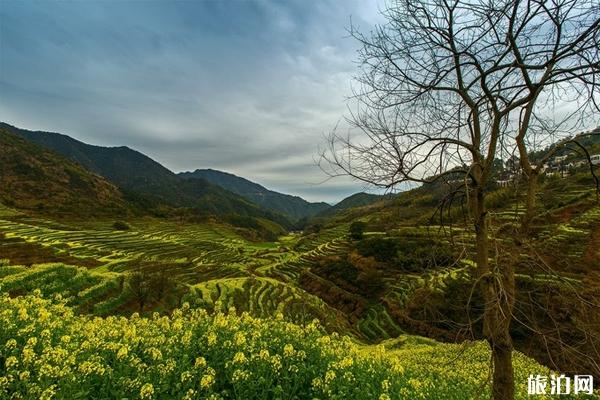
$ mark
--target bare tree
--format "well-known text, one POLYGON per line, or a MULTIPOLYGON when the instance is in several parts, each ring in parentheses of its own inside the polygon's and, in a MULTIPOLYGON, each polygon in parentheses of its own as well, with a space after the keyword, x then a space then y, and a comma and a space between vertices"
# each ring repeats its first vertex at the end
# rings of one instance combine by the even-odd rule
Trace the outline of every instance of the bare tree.
POLYGON ((515 298, 515 279, 513 265, 493 262, 488 217, 485 201, 496 159, 517 154, 527 180, 527 214, 522 220, 522 233, 525 238, 535 206, 535 196, 541 165, 534 165, 528 156, 532 149, 564 139, 573 131, 592 124, 599 114, 600 74, 600 6, 599 0, 498 0, 399 0, 390 2, 382 12, 387 21, 366 35, 353 26, 349 33, 362 44, 359 52, 360 70, 348 121, 351 127, 344 136, 337 128, 331 135, 323 158, 331 175, 348 175, 372 185, 393 189, 407 182, 428 183, 450 176, 461 176, 475 238, 477 276, 484 300, 484 335, 492 350, 493 374, 492 394, 495 399, 512 399, 514 395, 512 356, 513 346, 509 330, 515 298))

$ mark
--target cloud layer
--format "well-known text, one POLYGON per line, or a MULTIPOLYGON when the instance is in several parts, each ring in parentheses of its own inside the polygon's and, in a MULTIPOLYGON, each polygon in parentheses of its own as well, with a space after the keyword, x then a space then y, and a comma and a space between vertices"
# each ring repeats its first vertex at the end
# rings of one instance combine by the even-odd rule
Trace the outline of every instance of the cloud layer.
POLYGON ((0 119, 24 128, 57 131, 90 143, 104 145, 127 145, 144 152, 175 171, 209 168, 222 169, 248 178, 275 190, 299 195, 311 200, 335 201, 364 188, 343 178, 324 182, 325 176, 313 162, 324 133, 332 129, 345 112, 345 99, 349 94, 357 44, 345 33, 350 21, 366 29, 379 21, 377 0, 328 1, 143 2, 99 1, 77 2, 3 2, 0 11, 0 119))

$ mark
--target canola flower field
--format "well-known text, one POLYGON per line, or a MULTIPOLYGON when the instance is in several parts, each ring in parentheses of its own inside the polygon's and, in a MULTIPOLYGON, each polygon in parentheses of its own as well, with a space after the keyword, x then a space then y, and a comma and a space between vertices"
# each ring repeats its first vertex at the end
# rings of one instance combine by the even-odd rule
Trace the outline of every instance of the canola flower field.
MULTIPOLYGON (((246 312, 239 316, 234 312, 209 314, 205 310, 192 308, 187 303, 167 316, 142 317, 134 313, 129 317, 77 315, 59 295, 43 299, 39 290, 29 295, 11 298, 4 293, 0 302, 0 399, 350 399, 469 399, 489 397, 489 349, 482 341, 464 345, 441 344, 424 338, 406 337, 369 347, 337 334, 326 335, 317 321, 301 326, 286 322, 281 314, 271 319, 252 318, 246 312)), ((514 354, 518 398, 526 398, 526 383, 528 374, 550 374, 549 370, 519 353, 514 354)))

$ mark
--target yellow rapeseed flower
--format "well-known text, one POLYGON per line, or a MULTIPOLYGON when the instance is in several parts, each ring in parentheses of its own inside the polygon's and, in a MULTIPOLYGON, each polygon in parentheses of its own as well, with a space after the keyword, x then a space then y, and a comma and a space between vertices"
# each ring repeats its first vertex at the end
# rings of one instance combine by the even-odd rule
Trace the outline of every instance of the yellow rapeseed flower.
POLYGON ((387 380, 383 380, 381 384, 381 388, 386 392, 390 389, 391 384, 390 384, 389 380, 385 379, 387 380))
POLYGON ((245 362, 247 360, 243 352, 238 352, 234 355, 233 362, 233 363, 237 363, 241 364, 245 362))
POLYGON ((211 374, 204 374, 201 379, 201 380, 200 384, 202 388, 207 389, 211 387, 214 382, 214 376, 211 374))
POLYGON ((246 343, 246 339, 243 333, 239 331, 235 333, 234 337, 234 341, 237 346, 241 346, 245 344, 246 343))
POLYGON ((326 383, 330 383, 332 381, 336 378, 336 374, 334 371, 330 370, 328 370, 325 375, 325 381, 326 383))
POLYGON ((232 381, 234 382, 243 381, 247 380, 250 376, 250 375, 247 371, 238 369, 236 369, 233 374, 232 377, 232 381))
POLYGON ((295 352, 294 349, 293 345, 289 344, 286 344, 283 350, 284 356, 289 357, 293 356, 295 352))
POLYGON ((41 394, 39 398, 41 400, 49 400, 53 398, 56 393, 56 385, 51 385, 51 386, 44 390, 41 394))
POLYGON ((153 397, 154 392, 154 388, 152 384, 151 383, 147 383, 142 386, 142 387, 140 391, 140 398, 143 399, 149 399, 153 397))
POLYGON ((7 369, 11 369, 13 367, 18 365, 18 361, 16 357, 14 356, 9 356, 5 361, 5 365, 7 369))
POLYGON ((207 337, 207 341, 209 346, 213 346, 217 341, 217 337, 215 333, 214 332, 210 332, 207 337))
POLYGON ((268 350, 266 349, 262 349, 259 353, 259 358, 263 360, 268 360, 270 355, 268 350))
POLYGON ((352 358, 348 356, 347 355, 340 363, 340 368, 347 368, 352 366, 354 362, 352 358))
POLYGON ((127 357, 128 353, 128 348, 127 346, 123 346, 118 350, 117 355, 117 359, 121 360, 122 359, 126 357, 127 357))
POLYGON ((203 368, 207 365, 206 361, 204 357, 197 357, 195 360, 195 367, 199 368, 203 368))

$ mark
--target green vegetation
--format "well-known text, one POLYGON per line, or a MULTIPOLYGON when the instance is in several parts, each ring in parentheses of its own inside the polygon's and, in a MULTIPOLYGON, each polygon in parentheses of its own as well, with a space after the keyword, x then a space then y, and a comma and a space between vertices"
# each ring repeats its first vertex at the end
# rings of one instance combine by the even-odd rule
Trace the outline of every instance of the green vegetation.
MULTIPOLYGON (((174 207, 118 188, 79 166, 8 133, 3 133, 6 165, 2 177, 13 192, 1 191, 0 221, 0 317, 12 321, 0 335, 0 385, 8 394, 18 390, 24 398, 39 398, 54 392, 58 399, 97 393, 128 398, 201 396, 219 398, 339 398, 467 398, 490 391, 486 383, 489 352, 483 343, 469 341, 483 337, 481 324, 476 322, 467 333, 463 328, 482 318, 481 300, 474 289, 473 233, 464 227, 462 210, 458 204, 436 213, 447 187, 435 184, 337 212, 333 217, 302 221, 303 232, 285 232, 287 222, 234 196, 229 204, 217 195, 218 209, 199 199, 198 207, 174 207), (48 198, 40 199, 38 189, 50 174, 62 178, 49 185, 48 198), (222 346, 208 348, 202 343, 213 332, 222 346), (288 357, 285 344, 305 353, 304 358, 288 357), (100 328, 98 342, 91 341, 91 326, 100 328), (204 357, 207 366, 197 370, 195 357, 204 357), (56 208, 45 212, 35 205, 41 202, 56 208), (187 331, 195 332, 191 343, 183 343, 187 331), (252 211, 240 213, 239 200, 252 211), (274 358, 285 364, 273 371, 274 358), (269 360, 261 359, 261 350, 269 351, 269 360), (14 335, 16 345, 5 346, 14 335), (28 345, 31 337, 44 339, 28 345), (437 342, 464 342, 463 346, 437 342), (287 322, 273 319, 280 314, 287 322), (174 329, 181 322, 187 329, 174 329), (117 355, 125 347, 125 358, 117 355), (106 203, 95 201, 105 195, 106 203)), ((516 348, 548 366, 554 361, 563 373, 596 373, 592 364, 578 358, 588 344, 599 345, 600 319, 590 309, 576 306, 579 298, 594 306, 600 298, 600 277, 594 269, 600 256, 600 211, 590 178, 582 171, 568 178, 548 177, 542 178, 537 213, 532 225, 533 251, 544 254, 544 262, 559 274, 525 263, 516 267, 516 283, 526 295, 518 298, 519 304, 547 304, 543 313, 525 310, 521 316, 546 326, 558 324, 559 333, 571 342, 549 360, 540 337, 516 322, 511 329, 516 348)), ((513 234, 525 207, 513 188, 491 188, 487 198, 493 243, 507 255, 525 252, 513 234)), ((515 360, 519 396, 523 397, 527 374, 550 372, 519 353, 515 360)), ((188 180, 190 191, 204 200, 198 181, 188 180)))
POLYGON ((105 179, 58 155, 42 148, 0 128, 0 175, 0 202, 6 204, 33 211, 58 216, 85 214, 91 216, 123 215, 128 212, 128 208, 119 190, 105 179))
POLYGON ((95 215, 107 209, 117 216, 126 215, 123 208, 138 214, 165 217, 184 217, 191 220, 209 220, 215 217, 222 219, 235 215, 246 219, 240 227, 248 227, 248 219, 267 219, 276 224, 276 229, 264 230, 258 233, 267 236, 280 233, 291 226, 291 222, 281 214, 264 209, 237 195, 201 179, 183 179, 146 155, 126 147, 104 147, 90 145, 58 133, 30 131, 0 123, 0 140, 3 150, 0 160, 4 166, 0 180, 4 187, 0 199, 3 203, 21 208, 34 209, 46 214, 55 215, 59 212, 71 215, 95 215), (42 185, 44 194, 40 199, 42 185), (94 205, 100 209, 95 211, 94 205))
MULTIPOLYGON (((43 399, 107 398, 180 399, 206 398, 223 399, 314 398, 391 399, 414 398, 441 399, 470 399, 478 395, 489 396, 488 362, 489 351, 484 344, 444 345, 417 338, 403 337, 377 347, 360 345, 345 337, 324 334, 316 321, 303 327, 282 321, 281 316, 269 320, 219 313, 208 315, 202 309, 194 309, 185 304, 169 316, 144 318, 134 314, 129 318, 76 316, 58 295, 51 301, 35 296, 12 298, 3 295, 0 305, 0 322, 4 328, 0 332, 0 396, 6 398, 43 399)), ((515 359, 519 398, 526 398, 526 381, 529 374, 550 374, 549 370, 517 353, 515 359)))
POLYGON ((185 172, 177 175, 183 179, 202 179, 212 183, 241 196, 254 203, 274 212, 282 214, 293 220, 309 217, 311 217, 331 207, 326 203, 311 203, 299 197, 280 193, 269 190, 260 185, 243 178, 224 172, 211 169, 198 169, 193 172, 185 172))

